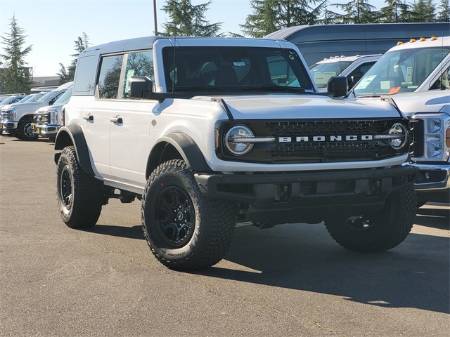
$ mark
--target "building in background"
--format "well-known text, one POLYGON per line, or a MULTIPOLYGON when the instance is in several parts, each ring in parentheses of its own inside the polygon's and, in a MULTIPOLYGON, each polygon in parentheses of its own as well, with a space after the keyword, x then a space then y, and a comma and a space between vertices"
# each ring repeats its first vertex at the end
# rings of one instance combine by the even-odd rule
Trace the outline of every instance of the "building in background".
POLYGON ((348 24, 326 25, 298 26, 288 28, 269 34, 267 38, 287 40, 297 45, 310 66, 325 58, 336 56, 348 56, 374 54, 382 54, 395 45, 400 41, 407 41, 414 38, 437 36, 446 36, 450 35, 450 23, 404 23, 382 24, 348 24))

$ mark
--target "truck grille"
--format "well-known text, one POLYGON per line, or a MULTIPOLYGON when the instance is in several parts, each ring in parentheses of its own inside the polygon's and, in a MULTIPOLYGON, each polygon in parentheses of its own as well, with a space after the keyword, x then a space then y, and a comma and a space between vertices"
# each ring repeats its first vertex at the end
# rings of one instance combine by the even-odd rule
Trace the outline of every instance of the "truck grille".
MULTIPOLYGON (((254 148, 247 155, 240 157, 233 156, 224 150, 219 154, 225 159, 229 159, 254 162, 277 163, 316 163, 331 162, 377 160, 385 159, 409 152, 409 145, 400 150, 393 150, 388 140, 365 140, 365 136, 382 135, 388 135, 390 128, 396 123, 401 123, 409 129, 408 122, 400 118, 391 119, 366 119, 362 120, 344 119, 310 120, 244 121, 241 123, 251 128, 257 137, 275 137, 276 141, 272 143, 255 144, 254 148), (341 137, 337 142, 333 137, 341 137)), ((409 134, 408 144, 413 142, 412 134, 409 134)))

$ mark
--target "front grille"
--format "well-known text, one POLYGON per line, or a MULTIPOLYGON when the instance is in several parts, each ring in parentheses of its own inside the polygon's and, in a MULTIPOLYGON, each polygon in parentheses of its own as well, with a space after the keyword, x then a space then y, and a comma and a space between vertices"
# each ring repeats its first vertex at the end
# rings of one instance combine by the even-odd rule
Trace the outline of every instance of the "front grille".
MULTIPOLYGON (((387 140, 363 140, 362 136, 373 135, 387 135, 393 124, 401 123, 408 128, 408 122, 400 118, 391 119, 366 119, 360 120, 346 119, 309 120, 245 121, 241 123, 250 127, 257 137, 276 137, 275 143, 256 144, 248 154, 239 158, 228 153, 225 148, 220 154, 221 158, 254 162, 277 163, 316 163, 331 162, 377 160, 390 158, 408 152, 409 145, 398 151, 392 148, 387 140), (297 137, 308 137, 308 141, 297 141, 297 137), (341 136, 341 141, 331 141, 332 137, 341 136), (313 137, 320 137, 320 141, 312 141, 313 137), (350 136, 352 140, 346 140, 346 136, 350 136)), ((407 141, 412 143, 412 137, 407 141)), ((225 129, 231 126, 226 125, 225 129)))

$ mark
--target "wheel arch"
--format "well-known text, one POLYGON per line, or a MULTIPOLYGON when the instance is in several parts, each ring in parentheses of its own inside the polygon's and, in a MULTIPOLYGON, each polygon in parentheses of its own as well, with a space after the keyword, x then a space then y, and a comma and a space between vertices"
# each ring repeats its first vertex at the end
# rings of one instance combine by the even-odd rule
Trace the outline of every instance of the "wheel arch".
POLYGON ((161 138, 157 142, 152 149, 148 158, 146 170, 146 179, 150 176, 151 172, 161 163, 168 160, 178 158, 183 159, 194 172, 210 172, 211 170, 206 161, 200 149, 191 137, 184 133, 179 132, 175 132, 161 138))
POLYGON ((61 127, 56 136, 54 148, 56 152, 54 157, 55 163, 57 163, 63 149, 68 146, 74 146, 77 158, 80 165, 84 172, 93 177, 95 177, 95 174, 92 165, 87 144, 82 130, 80 126, 72 124, 72 125, 61 127))

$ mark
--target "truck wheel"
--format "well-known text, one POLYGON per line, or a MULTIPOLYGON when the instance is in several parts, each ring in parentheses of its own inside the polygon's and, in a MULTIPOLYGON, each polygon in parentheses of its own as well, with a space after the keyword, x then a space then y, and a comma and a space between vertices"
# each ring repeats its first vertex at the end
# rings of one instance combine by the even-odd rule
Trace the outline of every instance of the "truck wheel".
POLYGON ((364 253, 379 252, 390 249, 400 244, 408 235, 412 227, 414 220, 417 207, 416 195, 412 185, 408 185, 391 194, 386 203, 384 210, 376 214, 352 216, 337 216, 325 222, 328 231, 333 238, 342 246, 350 250, 364 253))
POLYGON ((198 270, 212 266, 222 259, 230 246, 237 213, 234 203, 208 200, 200 191, 191 171, 183 160, 170 160, 159 165, 149 177, 142 200, 142 219, 144 235, 153 254, 160 262, 169 268, 176 270, 198 270))
POLYGON ((57 198, 60 215, 65 224, 72 228, 88 228, 95 225, 101 212, 103 196, 103 189, 102 184, 98 180, 87 175, 80 167, 77 159, 75 150, 73 146, 65 147, 58 161, 57 170, 57 198))
POLYGON ((32 127, 32 117, 30 116, 25 116, 19 121, 17 129, 15 132, 15 136, 20 139, 23 140, 36 140, 39 136, 33 132, 32 127))

